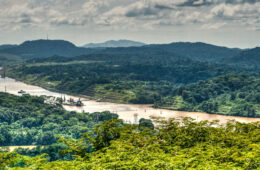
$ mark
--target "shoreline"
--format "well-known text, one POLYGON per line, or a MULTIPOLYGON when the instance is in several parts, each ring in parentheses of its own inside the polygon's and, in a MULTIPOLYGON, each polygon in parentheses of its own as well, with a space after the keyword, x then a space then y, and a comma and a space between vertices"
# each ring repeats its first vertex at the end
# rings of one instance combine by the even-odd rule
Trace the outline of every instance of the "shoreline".
POLYGON ((105 102, 98 102, 87 97, 82 95, 69 95, 61 93, 50 91, 38 86, 27 84, 23 82, 10 78, 6 77, 6 79, 0 78, 0 91, 4 91, 4 86, 7 85, 7 92, 12 94, 19 95, 16 91, 24 90, 30 94, 30 95, 34 95, 38 96, 43 95, 57 97, 65 96, 66 98, 70 97, 75 98, 81 98, 84 104, 84 107, 68 106, 64 106, 62 107, 69 111, 83 112, 87 112, 91 113, 96 112, 109 111, 118 114, 120 119, 122 119, 127 122, 135 123, 141 118, 159 117, 163 117, 167 119, 172 118, 190 117, 198 121, 202 121, 207 120, 209 121, 218 120, 223 124, 229 120, 234 120, 247 123, 253 122, 260 121, 260 118, 256 118, 236 116, 213 114, 201 112, 178 111, 166 109, 157 108, 153 108, 151 104, 128 104, 105 102))

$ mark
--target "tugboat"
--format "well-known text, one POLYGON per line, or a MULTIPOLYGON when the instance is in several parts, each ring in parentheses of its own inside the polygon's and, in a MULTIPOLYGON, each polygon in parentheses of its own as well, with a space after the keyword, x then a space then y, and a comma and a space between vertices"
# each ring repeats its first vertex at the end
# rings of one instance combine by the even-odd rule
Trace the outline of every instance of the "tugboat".
POLYGON ((84 106, 83 102, 79 99, 78 101, 74 101, 73 97, 72 99, 71 97, 68 101, 67 99, 67 102, 63 103, 64 105, 75 106, 81 107, 84 106))
POLYGON ((18 94, 26 94, 26 91, 22 90, 18 91, 18 94))
POLYGON ((83 103, 80 99, 76 102, 76 106, 80 107, 85 105, 83 103))

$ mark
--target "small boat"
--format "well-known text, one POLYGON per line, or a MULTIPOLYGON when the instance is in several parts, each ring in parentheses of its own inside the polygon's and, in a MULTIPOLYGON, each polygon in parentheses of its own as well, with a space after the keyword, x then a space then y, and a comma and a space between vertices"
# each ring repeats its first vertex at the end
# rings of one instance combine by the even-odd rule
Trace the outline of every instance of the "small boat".
POLYGON ((76 107, 77 106, 79 107, 84 106, 83 102, 80 100, 79 99, 76 103, 76 107))
POLYGON ((96 102, 105 102, 105 99, 97 99, 96 102))
POLYGON ((27 92, 23 90, 21 90, 17 92, 19 93, 17 94, 25 94, 27 92))

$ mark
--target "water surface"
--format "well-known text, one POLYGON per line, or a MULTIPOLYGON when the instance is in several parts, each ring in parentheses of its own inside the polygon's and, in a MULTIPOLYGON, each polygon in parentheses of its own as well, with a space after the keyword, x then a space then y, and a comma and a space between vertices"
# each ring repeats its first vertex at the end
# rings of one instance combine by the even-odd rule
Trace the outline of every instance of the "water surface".
MULTIPOLYGON (((203 113, 197 112, 175 111, 163 109, 156 109, 151 107, 151 105, 133 104, 119 104, 107 102, 97 102, 93 100, 82 99, 85 106, 81 107, 69 106, 62 106, 67 110, 71 111, 84 112, 88 112, 92 113, 95 112, 110 111, 118 114, 120 118, 127 122, 132 123, 137 123, 140 118, 150 118, 150 116, 162 117, 167 118, 171 118, 190 117, 199 121, 204 120, 208 120, 210 121, 215 120, 219 120, 222 124, 230 120, 234 120, 247 123, 253 122, 260 121, 260 118, 250 118, 234 116, 228 116, 212 114, 203 113)), ((7 93, 18 95, 18 91, 23 90, 32 95, 39 96, 43 95, 57 97, 65 96, 67 100, 71 97, 77 101, 78 97, 71 96, 53 92, 44 89, 40 87, 29 85, 15 80, 10 78, 0 78, 0 91, 4 93, 5 89, 7 93)))

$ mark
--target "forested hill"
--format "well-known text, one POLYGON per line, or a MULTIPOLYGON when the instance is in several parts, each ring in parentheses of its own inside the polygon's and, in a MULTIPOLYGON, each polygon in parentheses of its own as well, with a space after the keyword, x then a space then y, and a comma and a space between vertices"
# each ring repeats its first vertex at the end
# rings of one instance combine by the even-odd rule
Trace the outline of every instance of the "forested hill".
POLYGON ((0 50, 11 48, 18 46, 16 45, 10 45, 12 44, 8 45, 10 44, 6 44, 4 45, 0 45, 0 50))
POLYGON ((76 46, 70 42, 62 40, 36 40, 34 41, 27 41, 23 43, 18 46, 10 47, 11 48, 0 49, 0 53, 6 53, 16 55, 26 59, 31 58, 50 57, 56 55, 68 57, 72 57, 81 55, 94 54, 119 55, 127 57, 130 56, 145 57, 143 56, 151 57, 155 57, 159 59, 161 57, 169 57, 178 56, 182 58, 187 58, 198 61, 206 61, 215 62, 225 58, 231 57, 237 55, 242 50, 238 49, 234 49, 223 47, 202 43, 177 42, 177 43, 155 45, 149 45, 138 47, 129 47, 107 48, 81 48, 76 46))
POLYGON ((240 49, 233 49, 225 47, 221 47, 209 44, 198 42, 199 43, 181 42, 176 42, 178 43, 164 44, 160 44, 148 45, 140 47, 118 48, 109 48, 103 49, 99 51, 95 51, 95 53, 104 54, 109 54, 132 55, 136 55, 141 57, 144 56, 155 56, 159 57, 164 56, 181 56, 185 58, 187 58, 198 61, 209 61, 214 62, 219 61, 222 59, 236 55, 242 50, 240 49))
POLYGON ((226 59, 225 62, 226 63, 233 65, 236 65, 249 68, 260 68, 260 47, 257 47, 255 48, 243 51, 237 55, 226 59))
POLYGON ((2 66, 8 64, 18 63, 18 62, 22 61, 21 57, 11 54, 1 54, 0 52, 0 66, 2 66))
POLYGON ((53 57, 42 59, 33 59, 29 61, 24 65, 16 67, 7 72, 10 76, 29 83, 38 85, 51 90, 55 90, 73 94, 90 96, 97 99, 100 98, 114 102, 126 103, 153 104, 157 107, 179 110, 200 111, 223 114, 253 117, 259 116, 258 98, 259 88, 259 78, 246 76, 241 76, 241 74, 256 74, 242 69, 237 69, 222 65, 212 64, 201 62, 197 62, 190 60, 175 60, 165 57, 159 59, 148 57, 127 57, 115 55, 114 56, 106 55, 89 55, 91 56, 70 57, 53 57), (182 91, 176 91, 180 85, 184 86, 182 91), (229 99, 231 95, 236 98, 233 100, 229 99), (214 109, 210 106, 214 103, 214 109), (189 85, 191 82, 196 84, 189 85), (216 78, 213 77, 220 76, 216 78))
POLYGON ((72 43, 68 41, 60 40, 35 40, 33 41, 27 41, 19 45, 6 45, 0 46, 0 54, 11 55, 19 57, 23 59, 27 59, 47 57, 56 56, 73 57, 83 55, 98 55, 100 54, 113 56, 116 55, 126 57, 140 57, 138 58, 147 57, 151 57, 151 60, 159 60, 163 58, 176 59, 174 60, 190 59, 196 61, 209 62, 213 62, 221 64, 226 64, 240 66, 245 67, 256 67, 260 65, 259 59, 260 57, 260 47, 256 48, 247 50, 243 50, 236 48, 232 48, 222 47, 204 43, 199 42, 195 43, 185 42, 179 42, 168 44, 159 44, 147 45, 139 47, 128 47, 106 48, 89 48, 77 47, 72 43))
POLYGON ((87 53, 85 48, 81 48, 77 47, 73 44, 67 41, 61 40, 35 40, 33 41, 27 41, 17 46, 0 50, 0 53, 6 53, 20 56, 25 59, 31 58, 48 57, 55 55, 68 56, 66 57, 81 55, 87 53))
POLYGON ((112 48, 121 47, 135 47, 147 45, 145 43, 133 41, 127 40, 109 40, 111 41, 107 41, 103 43, 90 43, 83 46, 83 47, 88 48, 103 48, 114 47, 112 48))
POLYGON ((92 55, 90 56, 84 56, 68 58, 62 57, 54 57, 43 59, 34 59, 29 61, 24 65, 12 68, 6 73, 10 76, 19 80, 42 86, 51 90, 63 91, 68 93, 79 94, 100 98, 109 99, 119 102, 142 103, 154 103, 155 100, 162 95, 167 95, 169 90, 173 89, 176 85, 193 83, 198 81, 207 79, 230 72, 242 72, 242 71, 220 65, 192 61, 192 60, 177 60, 167 57, 167 56, 159 58, 153 57, 133 57, 102 55, 92 55))
POLYGON ((178 110, 199 111, 210 113, 226 114, 231 115, 251 117, 260 117, 260 78, 240 75, 235 75, 229 74, 222 76, 204 81, 200 81, 194 84, 180 87, 174 90, 169 96, 164 98, 155 105, 163 108, 178 110))
POLYGON ((189 42, 176 42, 176 43, 157 45, 151 45, 148 47, 155 48, 159 48, 163 50, 164 51, 173 51, 177 54, 181 55, 194 60, 203 61, 218 61, 224 58, 226 58, 237 54, 242 50, 237 48, 235 49, 224 47, 208 44, 200 42, 193 43, 189 42))

